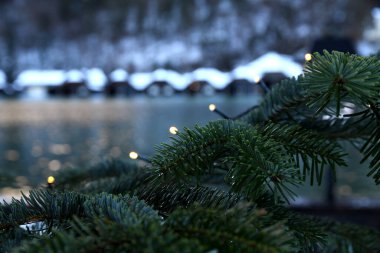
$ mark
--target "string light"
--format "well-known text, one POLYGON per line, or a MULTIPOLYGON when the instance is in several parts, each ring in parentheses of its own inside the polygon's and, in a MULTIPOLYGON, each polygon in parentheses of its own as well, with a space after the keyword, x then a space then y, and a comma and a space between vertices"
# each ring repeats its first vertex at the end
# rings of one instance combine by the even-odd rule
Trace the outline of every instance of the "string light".
POLYGON ((169 129, 169 132, 174 135, 178 134, 179 131, 177 127, 173 126, 172 125, 169 129))
POLYGON ((47 182, 49 185, 54 184, 55 180, 56 179, 52 176, 50 176, 47 178, 47 182))
POLYGON ((312 54, 308 53, 306 53, 304 57, 305 57, 305 61, 309 61, 308 62, 312 60, 312 54))
POLYGON ((265 94, 268 93, 270 89, 269 88, 261 78, 258 83, 259 86, 263 89, 265 94))
POLYGON ((132 150, 129 154, 129 157, 133 160, 135 160, 139 158, 139 156, 137 152, 133 151, 132 150))
POLYGON ((255 83, 259 83, 261 80, 262 79, 258 76, 256 76, 255 78, 254 76, 254 81, 255 83))
POLYGON ((214 112, 221 116, 222 118, 227 119, 232 119, 225 114, 219 110, 217 108, 215 104, 210 104, 209 106, 209 110, 212 112, 214 112))
POLYGON ((210 104, 209 106, 209 110, 213 112, 214 111, 216 110, 216 105, 214 104, 210 104))
POLYGON ((150 163, 152 162, 148 159, 140 155, 136 152, 135 151, 131 151, 129 154, 130 159, 134 160, 138 160, 136 159, 143 161, 148 162, 146 163, 150 163))

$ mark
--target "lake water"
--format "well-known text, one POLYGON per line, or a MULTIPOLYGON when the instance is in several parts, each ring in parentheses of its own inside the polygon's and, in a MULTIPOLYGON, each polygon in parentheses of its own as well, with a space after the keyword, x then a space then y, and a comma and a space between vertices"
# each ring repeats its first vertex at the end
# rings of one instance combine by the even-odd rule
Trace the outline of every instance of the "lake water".
MULTIPOLYGON (((16 179, 16 191, 37 186, 45 182, 46 177, 59 170, 72 166, 89 166, 109 157, 127 159, 130 150, 135 150, 148 156, 154 153, 154 145, 170 140, 168 129, 172 124, 180 129, 186 126, 191 127, 196 124, 203 125, 212 120, 220 119, 217 115, 208 110, 209 103, 214 103, 227 114, 233 116, 258 103, 260 97, 251 95, 230 97, 226 96, 206 97, 194 97, 182 96, 166 98, 149 98, 144 96, 129 98, 118 98, 108 99, 103 97, 59 99, 42 99, 0 100, 0 169, 11 173, 16 179)), ((360 204, 368 204, 380 199, 380 192, 371 179, 365 178, 366 170, 358 164, 359 158, 358 154, 353 153, 350 157, 350 169, 343 168, 338 171, 338 180, 336 190, 338 200, 354 200, 360 204)), ((304 199, 319 200, 324 199, 323 186, 319 187, 306 187, 298 190, 304 199)), ((15 193, 9 186, 5 184, 0 194, 7 195, 15 193)))

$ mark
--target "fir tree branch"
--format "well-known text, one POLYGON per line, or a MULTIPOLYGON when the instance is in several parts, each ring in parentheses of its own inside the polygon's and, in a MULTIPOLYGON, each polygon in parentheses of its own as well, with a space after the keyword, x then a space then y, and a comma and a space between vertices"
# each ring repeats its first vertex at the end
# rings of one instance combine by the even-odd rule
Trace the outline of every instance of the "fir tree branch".
POLYGON ((356 104, 360 104, 365 105, 371 103, 376 103, 379 97, 380 85, 380 63, 375 57, 363 57, 335 51, 331 53, 325 50, 322 55, 318 53, 314 53, 313 61, 307 63, 304 70, 305 74, 301 84, 307 88, 309 97, 315 97, 307 102, 309 106, 313 105, 317 106, 317 114, 325 109, 331 101, 335 101, 335 115, 338 117, 340 113, 342 98, 351 99, 356 104))
POLYGON ((340 146, 334 141, 324 138, 318 133, 311 130, 307 130, 297 124, 285 123, 279 124, 269 123, 261 129, 265 137, 270 138, 280 143, 286 150, 289 154, 295 158, 296 167, 303 168, 300 173, 304 181, 307 175, 310 175, 311 185, 312 185, 315 177, 319 185, 322 182, 323 170, 327 164, 334 172, 336 165, 341 166, 347 166, 343 158, 345 154, 340 146))
POLYGON ((64 170, 60 170, 55 176, 56 180, 55 187, 56 187, 62 190, 68 188, 73 189, 74 185, 78 189, 88 187, 88 184, 92 182, 100 179, 111 178, 117 178, 123 175, 128 175, 132 177, 137 174, 141 174, 139 170, 143 169, 135 162, 125 162, 120 160, 114 159, 110 159, 102 162, 93 166, 86 168, 68 168, 64 170))
POLYGON ((307 89, 300 83, 304 77, 300 76, 297 78, 285 79, 271 88, 270 92, 268 92, 258 106, 254 106, 243 114, 236 117, 234 119, 253 125, 260 124, 270 121, 275 122, 297 118, 301 115, 308 114, 308 109, 305 105, 308 100, 307 89))
POLYGON ((179 210, 175 212, 166 220, 165 225, 183 236, 197 239, 210 246, 217 248, 219 252, 290 252, 292 248, 291 243, 291 236, 281 224, 277 224, 273 226, 267 226, 264 228, 263 224, 267 217, 260 216, 260 213, 248 212, 242 207, 236 207, 223 212, 213 209, 198 208, 190 210, 179 210))

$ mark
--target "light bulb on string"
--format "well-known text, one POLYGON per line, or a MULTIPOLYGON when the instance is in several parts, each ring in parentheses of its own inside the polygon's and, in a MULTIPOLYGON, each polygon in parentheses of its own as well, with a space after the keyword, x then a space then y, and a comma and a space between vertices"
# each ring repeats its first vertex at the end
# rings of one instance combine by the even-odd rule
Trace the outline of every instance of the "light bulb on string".
POLYGON ((308 53, 306 53, 304 57, 306 59, 304 60, 308 62, 312 60, 312 54, 308 53))
POLYGON ((142 156, 136 152, 135 151, 131 151, 130 153, 129 151, 129 155, 130 159, 134 160, 138 160, 136 159, 149 163, 150 163, 152 162, 148 159, 142 156))
POLYGON ((53 189, 53 185, 55 182, 55 178, 53 176, 49 176, 47 179, 48 186, 47 184, 48 188, 49 189, 53 189))
POLYGON ((222 117, 222 118, 227 119, 232 119, 229 117, 221 111, 217 109, 216 105, 214 104, 210 104, 209 106, 209 110, 212 112, 214 112, 222 117))
POLYGON ((214 104, 210 104, 209 106, 209 110, 213 112, 214 111, 216 110, 216 105, 214 104))
POLYGON ((130 159, 135 160, 139 158, 139 156, 137 152, 133 151, 132 150, 129 154, 130 159))
POLYGON ((254 80, 258 82, 255 82, 262 88, 265 94, 269 92, 270 90, 269 88, 266 84, 261 78, 258 78, 254 80))
POLYGON ((177 135, 179 131, 177 127, 173 126, 172 126, 169 128, 169 132, 174 135, 177 135))
POLYGON ((49 176, 47 179, 47 183, 50 184, 54 184, 55 180, 56 179, 52 176, 49 176))

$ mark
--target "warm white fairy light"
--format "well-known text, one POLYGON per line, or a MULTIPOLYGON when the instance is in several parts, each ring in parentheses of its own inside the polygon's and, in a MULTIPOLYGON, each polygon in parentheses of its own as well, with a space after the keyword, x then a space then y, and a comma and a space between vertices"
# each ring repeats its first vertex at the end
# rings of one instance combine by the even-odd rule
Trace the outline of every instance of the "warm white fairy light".
POLYGON ((47 183, 49 184, 53 184, 55 182, 55 178, 53 176, 49 176, 47 179, 47 183))
POLYGON ((133 160, 139 159, 138 158, 139 156, 137 152, 133 151, 132 150, 129 154, 129 157, 133 160))
POLYGON ((216 109, 216 105, 214 104, 210 104, 209 107, 210 112, 211 111, 215 111, 216 109))
POLYGON ((173 126, 172 125, 169 129, 169 132, 174 135, 178 134, 179 131, 177 127, 173 126))
POLYGON ((255 78, 254 76, 254 81, 255 83, 259 83, 261 80, 262 79, 258 76, 256 76, 255 78))
POLYGON ((312 59, 312 54, 308 53, 306 53, 305 56, 305 60, 307 61, 311 61, 312 59))

